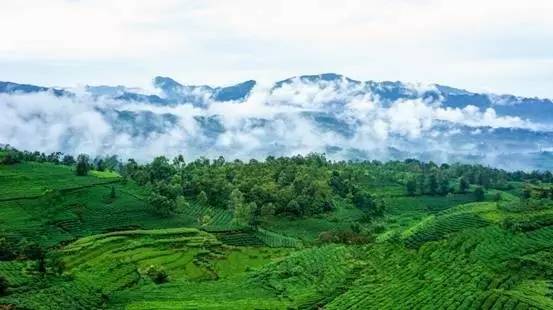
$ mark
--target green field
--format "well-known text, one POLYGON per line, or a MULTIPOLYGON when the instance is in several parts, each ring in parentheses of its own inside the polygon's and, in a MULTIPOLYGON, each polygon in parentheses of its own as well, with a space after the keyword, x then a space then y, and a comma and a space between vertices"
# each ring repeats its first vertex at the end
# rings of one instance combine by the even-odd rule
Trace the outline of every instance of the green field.
MULTIPOLYGON (((553 309, 553 197, 544 196, 552 185, 545 182, 512 182, 509 189, 487 187, 483 199, 476 200, 474 184, 466 193, 406 195, 404 180, 422 172, 403 165, 339 164, 342 173, 361 172, 349 179, 385 208, 383 214, 369 215, 351 193, 331 196, 331 209, 319 213, 298 215, 285 211, 256 215, 255 225, 236 222, 236 210, 217 206, 209 195, 209 206, 194 194, 180 198, 187 202, 168 215, 160 215, 149 201, 152 184, 139 184, 140 179, 124 178, 115 172, 90 171, 87 176, 75 176, 74 168, 50 163, 24 162, 12 165, 0 165, 0 247, 0 276, 8 283, 7 290, 0 294, 0 308, 15 309, 553 309), (539 198, 522 198, 528 187, 539 198), (42 256, 31 250, 41 248, 42 256), (209 214, 209 222, 199 220, 209 214)), ((280 199, 258 189, 256 200, 280 199)), ((277 175, 278 182, 294 187, 297 183, 288 183, 277 175)), ((241 190, 250 183, 234 181, 241 190)), ((309 170, 322 178, 325 172, 309 170)), ((221 172, 230 179, 229 169, 221 172)), ((221 188, 208 194, 230 190, 221 188)), ((243 199, 254 199, 250 192, 243 199)), ((454 175, 450 183, 458 186, 454 175)))
POLYGON ((119 178, 118 174, 112 173, 91 171, 90 176, 85 176, 81 178, 72 178, 67 176, 74 176, 73 168, 46 163, 27 162, 14 165, 0 165, 0 200, 3 201, 26 198, 35 198, 43 194, 48 190, 63 190, 67 191, 84 187, 110 183, 115 181, 119 178))

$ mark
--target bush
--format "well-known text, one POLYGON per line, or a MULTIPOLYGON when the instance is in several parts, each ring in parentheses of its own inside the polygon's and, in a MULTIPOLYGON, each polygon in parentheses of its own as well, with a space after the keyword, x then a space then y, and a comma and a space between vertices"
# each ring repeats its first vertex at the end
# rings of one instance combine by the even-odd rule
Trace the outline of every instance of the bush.
POLYGON ((88 156, 84 154, 80 154, 77 159, 76 170, 76 175, 79 176, 84 176, 88 174, 88 172, 90 169, 89 157, 88 156))
POLYGON ((159 284, 160 284, 164 283, 169 281, 168 275, 162 267, 157 267, 153 265, 152 265, 147 269, 146 273, 154 283, 159 284))
POLYGON ((153 190, 148 197, 148 202, 155 212, 162 216, 170 216, 174 214, 176 210, 176 204, 175 200, 170 199, 160 194, 153 190))
POLYGON ((484 201, 485 197, 485 193, 482 187, 480 186, 478 186, 475 190, 474 192, 476 201, 484 201))
POLYGON ((190 204, 189 203, 183 196, 179 195, 176 199, 176 212, 179 213, 183 213, 187 212, 190 208, 190 204))
POLYGON ((30 242, 23 245, 23 254, 27 259, 36 260, 37 262, 37 271, 41 273, 45 273, 46 271, 46 259, 45 261, 46 255, 45 250, 39 245, 33 242, 30 242))
POLYGON ((0 296, 5 295, 7 291, 9 284, 7 280, 7 279, 2 276, 0 276, 0 296))
POLYGON ((361 232, 357 233, 351 230, 340 230, 338 231, 326 231, 319 234, 317 241, 321 243, 331 243, 354 244, 365 244, 374 241, 374 236, 367 233, 363 233, 361 232))
POLYGON ((8 241, 6 238, 0 237, 0 261, 5 260, 10 260, 14 259, 17 255, 15 251, 15 245, 8 241))
POLYGON ((20 160, 18 155, 16 152, 10 151, 2 158, 0 160, 0 164, 9 165, 16 164, 20 162, 20 160))

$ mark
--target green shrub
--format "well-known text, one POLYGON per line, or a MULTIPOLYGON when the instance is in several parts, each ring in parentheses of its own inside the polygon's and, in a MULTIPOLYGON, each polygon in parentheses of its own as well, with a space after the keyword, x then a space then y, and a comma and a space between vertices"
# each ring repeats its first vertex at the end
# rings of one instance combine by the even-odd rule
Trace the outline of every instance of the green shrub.
POLYGON ((149 266, 146 272, 146 273, 154 283, 158 284, 162 284, 163 283, 168 282, 169 278, 167 273, 166 272, 162 267, 159 267, 152 265, 150 266, 149 266))
POLYGON ((485 193, 483 188, 481 186, 477 186, 474 192, 476 201, 484 201, 485 197, 485 193))
POLYGON ((7 153, 0 159, 0 164, 9 165, 11 165, 16 164, 21 162, 17 153, 12 151, 11 151, 7 153))
POLYGON ((2 276, 0 276, 0 296, 5 295, 8 289, 9 285, 9 284, 6 278, 2 276))
POLYGON ((79 176, 83 176, 87 175, 89 170, 90 170, 90 160, 88 156, 84 154, 80 154, 77 159, 76 170, 76 175, 79 176))

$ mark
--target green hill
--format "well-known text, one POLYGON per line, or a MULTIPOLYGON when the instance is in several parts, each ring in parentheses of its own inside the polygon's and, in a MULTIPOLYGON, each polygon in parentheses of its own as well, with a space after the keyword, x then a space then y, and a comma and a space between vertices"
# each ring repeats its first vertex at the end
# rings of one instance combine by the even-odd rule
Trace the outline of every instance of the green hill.
POLYGON ((333 163, 318 157, 297 157, 245 163, 160 161, 145 165, 129 163, 115 172, 90 170, 86 176, 77 176, 73 166, 27 159, 0 165, 0 281, 0 308, 15 309, 414 309, 553 309, 553 186, 545 174, 510 173, 485 167, 464 165, 440 166, 415 162, 395 162, 333 163), (411 193, 408 182, 416 184, 411 193))

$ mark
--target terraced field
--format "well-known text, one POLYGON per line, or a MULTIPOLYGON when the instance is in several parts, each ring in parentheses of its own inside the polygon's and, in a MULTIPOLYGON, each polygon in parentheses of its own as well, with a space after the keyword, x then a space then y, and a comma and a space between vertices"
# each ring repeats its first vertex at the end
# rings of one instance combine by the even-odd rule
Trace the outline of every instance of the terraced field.
POLYGON ((534 255, 551 255, 549 251, 552 245, 552 228, 541 231, 536 235, 517 235, 507 234, 495 226, 483 228, 470 229, 449 239, 425 244, 417 251, 408 250, 399 245, 382 244, 371 248, 367 253, 372 259, 371 267, 363 272, 361 277, 355 281, 350 290, 327 305, 329 309, 403 308, 422 307, 457 309, 552 309, 553 305, 551 286, 552 276, 550 263, 544 261, 545 265, 526 263, 527 255, 535 259, 534 255))
MULTIPOLYGON (((215 298, 234 286, 246 286, 235 278, 243 279, 246 270, 264 265, 288 254, 287 250, 243 246, 239 247, 226 246, 213 235, 193 228, 178 228, 161 230, 116 232, 81 239, 65 247, 63 251, 66 265, 75 277, 86 279, 93 285, 101 288, 103 294, 113 294, 112 307, 118 307, 121 302, 127 303, 133 294, 141 294, 140 301, 132 301, 127 307, 134 308, 167 307, 172 308, 193 307, 215 298), (167 284, 157 285, 149 279, 147 273, 152 266, 165 270, 168 276, 167 284), (189 295, 191 291, 202 292, 203 300, 199 295, 196 300, 189 295), (175 291, 186 292, 182 297, 175 291)), ((236 304, 254 305, 258 294, 266 293, 248 288, 246 291, 253 295, 242 301, 232 300, 236 304)))
POLYGON ((485 202, 460 205, 427 218, 402 233, 400 244, 392 241, 382 242, 368 248, 366 254, 371 258, 369 266, 354 283, 351 289, 328 304, 327 309, 405 308, 484 309, 553 309, 553 271, 552 266, 553 228, 551 224, 538 226, 528 232, 515 232, 503 229, 500 220, 514 215, 500 211, 496 203, 485 202))
POLYGON ((195 219, 197 219, 202 216, 208 213, 211 217, 211 221, 205 226, 203 228, 210 231, 223 231, 236 229, 241 228, 233 223, 233 218, 232 213, 228 210, 213 208, 206 208, 196 203, 190 203, 186 209, 182 210, 183 214, 195 219))
POLYGON ((56 165, 48 163, 42 163, 26 162, 13 165, 0 165, 0 201, 28 198, 35 198, 41 196, 48 190, 67 190, 100 184, 116 182, 120 179, 119 175, 115 173, 108 173, 92 172, 91 175, 75 178, 73 168, 61 165, 56 165))
POLYGON ((83 238, 66 246, 61 252, 64 264, 69 273, 90 281, 90 285, 99 286, 106 293, 129 286, 142 277, 150 266, 156 266, 164 269, 170 278, 181 278, 191 279, 212 277, 211 270, 202 264, 205 255, 217 255, 221 244, 213 235, 199 231, 193 228, 176 228, 178 229, 121 231, 83 238))
POLYGON ((16 184, 8 189, 4 179, 0 178, 0 191, 10 199, 0 200, 0 245, 12 243, 23 249, 7 261, 0 261, 0 274, 9 284, 7 291, 0 299, 0 310, 5 305, 15 305, 22 309, 553 309, 553 200, 548 198, 535 201, 520 200, 521 189, 487 190, 484 201, 475 202, 474 193, 407 197, 397 182, 386 181, 379 188, 376 176, 366 175, 366 187, 385 203, 386 211, 383 217, 369 218, 346 197, 334 197, 332 211, 317 215, 292 218, 285 216, 267 216, 251 227, 236 225, 230 210, 200 206, 188 200, 188 206, 171 216, 158 216, 147 203, 148 189, 109 173, 94 173, 82 179, 66 167, 46 164, 23 165, 0 169, 0 176, 10 179, 16 184), (353 232, 373 237, 360 244, 327 242, 318 237, 324 232, 353 232), (33 256, 25 246, 35 243, 45 250, 43 259, 33 256), (212 217, 207 225, 200 225, 198 218, 206 214, 212 217), (48 171, 58 179, 49 183, 48 171))
MULTIPOLYGON (((98 184, 69 190, 50 192, 39 197, 20 200, 0 201, 0 233, 12 239, 24 238, 48 246, 53 245, 83 236, 110 231, 141 228, 150 229, 154 228, 191 226, 196 224, 196 219, 184 214, 169 218, 160 218, 155 215, 145 201, 144 189, 131 183, 123 184, 118 183, 104 184, 102 180, 94 178, 100 180, 98 184), (116 199, 109 198, 112 186, 116 193, 116 199)), ((65 178, 75 178, 71 174, 65 178)))

